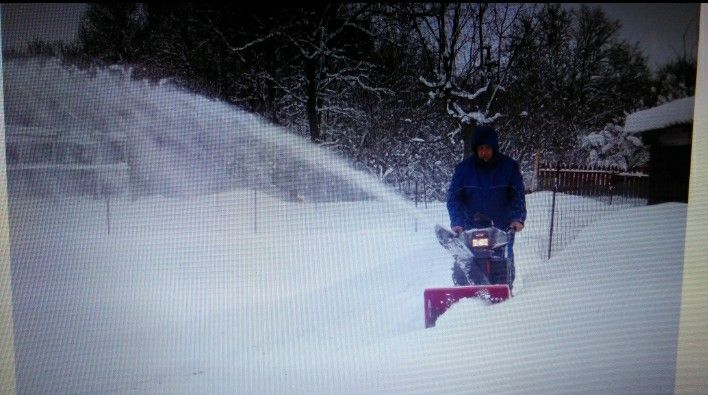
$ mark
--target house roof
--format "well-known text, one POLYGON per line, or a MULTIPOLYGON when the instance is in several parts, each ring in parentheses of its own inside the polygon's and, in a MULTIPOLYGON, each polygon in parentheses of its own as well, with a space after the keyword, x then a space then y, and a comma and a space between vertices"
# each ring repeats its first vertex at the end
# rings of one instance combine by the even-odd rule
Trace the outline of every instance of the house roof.
POLYGON ((647 131, 665 128, 669 126, 681 124, 690 124, 693 122, 694 102, 694 97, 686 97, 688 98, 679 99, 663 104, 659 106, 636 112, 628 115, 625 121, 625 132, 632 133, 638 134, 647 131))

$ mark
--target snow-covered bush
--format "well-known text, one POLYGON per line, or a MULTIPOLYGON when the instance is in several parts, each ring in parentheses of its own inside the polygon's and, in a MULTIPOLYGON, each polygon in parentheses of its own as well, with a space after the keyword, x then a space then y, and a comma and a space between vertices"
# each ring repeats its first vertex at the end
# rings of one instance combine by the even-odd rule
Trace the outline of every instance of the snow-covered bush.
POLYGON ((638 137, 625 131, 623 127, 615 124, 607 124, 602 130, 590 133, 581 137, 580 142, 581 148, 587 152, 587 164, 591 166, 604 167, 618 167, 626 170, 646 164, 648 160, 648 151, 646 147, 638 137))

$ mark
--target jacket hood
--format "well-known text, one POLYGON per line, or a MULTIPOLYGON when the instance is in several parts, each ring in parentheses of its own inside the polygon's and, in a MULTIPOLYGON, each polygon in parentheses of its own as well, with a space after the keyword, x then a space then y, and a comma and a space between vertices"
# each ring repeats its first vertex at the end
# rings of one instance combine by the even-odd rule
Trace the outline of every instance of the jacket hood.
POLYGON ((472 132, 472 138, 471 142, 473 153, 476 153, 477 146, 482 145, 489 145, 493 149, 495 154, 498 153, 498 137, 497 133, 493 127, 486 125, 482 125, 474 128, 472 132))

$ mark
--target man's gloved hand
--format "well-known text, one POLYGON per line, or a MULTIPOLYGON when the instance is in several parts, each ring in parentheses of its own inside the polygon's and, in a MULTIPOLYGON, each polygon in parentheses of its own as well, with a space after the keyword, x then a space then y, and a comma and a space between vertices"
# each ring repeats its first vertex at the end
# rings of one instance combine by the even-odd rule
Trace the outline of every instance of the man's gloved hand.
POLYGON ((524 226, 521 222, 517 221, 515 221, 510 224, 510 228, 514 230, 514 232, 520 232, 522 229, 523 231, 524 226))
POLYGON ((455 233, 458 234, 462 233, 464 230, 465 229, 461 226, 453 226, 451 230, 455 233))

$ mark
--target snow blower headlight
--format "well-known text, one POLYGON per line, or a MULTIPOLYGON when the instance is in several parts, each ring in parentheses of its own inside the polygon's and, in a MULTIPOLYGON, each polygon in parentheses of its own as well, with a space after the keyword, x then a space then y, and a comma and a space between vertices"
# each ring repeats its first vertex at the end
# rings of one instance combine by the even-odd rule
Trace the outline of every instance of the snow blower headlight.
POLYGON ((477 247, 488 247, 489 245, 489 239, 485 238, 480 238, 478 239, 472 239, 472 246, 476 248, 477 247))
POLYGON ((490 240, 489 235, 485 232, 476 232, 471 235, 469 242, 472 248, 488 248, 490 245, 490 240))

